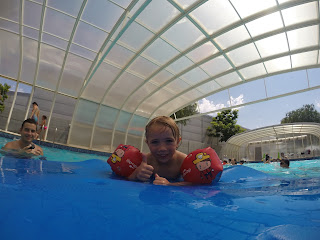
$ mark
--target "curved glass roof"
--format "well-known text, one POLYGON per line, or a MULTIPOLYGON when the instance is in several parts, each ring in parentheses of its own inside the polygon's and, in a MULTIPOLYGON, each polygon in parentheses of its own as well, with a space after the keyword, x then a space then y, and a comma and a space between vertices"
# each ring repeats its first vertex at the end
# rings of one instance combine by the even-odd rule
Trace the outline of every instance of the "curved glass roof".
MULTIPOLYGON (((319 0, 214 0, 208 1, 166 0, 121 0, 117 1, 105 0, 2 0, 0 4, 0 76, 32 87, 29 107, 35 89, 41 89, 52 93, 52 103, 48 121, 49 127, 58 96, 70 97, 76 101, 72 117, 68 140, 68 144, 100 149, 111 150, 119 143, 126 143, 135 145, 143 143, 143 127, 153 117, 159 115, 170 115, 180 109, 207 96, 227 90, 235 86, 244 86, 254 80, 277 74, 303 69, 319 67, 319 0)), ((298 89, 287 94, 319 88, 318 86, 298 89)), ((262 98, 269 98, 263 94, 262 98)))
POLYGON ((320 140, 320 123, 304 122, 306 123, 297 123, 283 124, 265 127, 253 130, 251 130, 232 136, 226 143, 226 144, 223 148, 224 155, 228 153, 236 155, 235 152, 238 153, 241 147, 246 147, 251 144, 259 146, 262 143, 274 143, 308 135, 312 135, 318 138, 316 139, 320 140))

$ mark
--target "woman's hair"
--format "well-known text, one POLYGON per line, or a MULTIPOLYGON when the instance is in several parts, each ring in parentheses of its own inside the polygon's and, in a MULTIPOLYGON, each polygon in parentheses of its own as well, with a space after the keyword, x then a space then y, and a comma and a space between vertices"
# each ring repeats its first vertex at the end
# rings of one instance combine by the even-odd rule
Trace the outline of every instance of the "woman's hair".
POLYGON ((176 140, 179 140, 180 136, 179 128, 176 123, 171 117, 163 116, 158 116, 153 119, 147 124, 145 128, 145 132, 146 138, 148 137, 148 133, 151 126, 156 125, 161 125, 170 128, 172 132, 173 136, 176 140))

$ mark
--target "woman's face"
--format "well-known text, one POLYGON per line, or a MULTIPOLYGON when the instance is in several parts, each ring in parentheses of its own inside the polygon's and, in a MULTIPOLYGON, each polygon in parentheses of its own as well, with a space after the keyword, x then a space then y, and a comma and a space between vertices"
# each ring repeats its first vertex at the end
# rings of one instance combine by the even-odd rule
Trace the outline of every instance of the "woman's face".
POLYGON ((174 138, 172 131, 170 128, 162 125, 157 124, 153 124, 148 130, 148 133, 146 141, 151 153, 156 160, 161 163, 165 163, 169 162, 172 158, 178 146, 178 140, 174 138))

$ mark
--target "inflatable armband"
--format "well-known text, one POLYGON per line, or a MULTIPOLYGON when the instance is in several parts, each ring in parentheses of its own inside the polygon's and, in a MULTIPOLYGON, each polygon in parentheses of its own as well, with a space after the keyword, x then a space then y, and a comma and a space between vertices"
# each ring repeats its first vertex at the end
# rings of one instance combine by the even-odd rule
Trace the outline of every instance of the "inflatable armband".
POLYGON ((139 149, 138 149, 134 147, 133 146, 120 144, 109 158, 107 161, 114 173, 115 173, 120 176, 127 177, 131 175, 137 167, 141 164, 142 160, 142 154, 139 149))
POLYGON ((194 183, 203 184, 209 184, 213 182, 218 182, 221 176, 223 169, 222 164, 217 154, 212 148, 209 147, 204 149, 199 149, 192 152, 186 157, 180 169, 182 175, 185 181, 194 183))

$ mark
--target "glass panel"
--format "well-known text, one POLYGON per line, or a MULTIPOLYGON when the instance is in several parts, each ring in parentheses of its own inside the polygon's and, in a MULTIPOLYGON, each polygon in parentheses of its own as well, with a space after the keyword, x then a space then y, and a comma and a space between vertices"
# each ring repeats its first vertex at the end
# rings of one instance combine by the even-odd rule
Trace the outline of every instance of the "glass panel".
POLYGON ((261 63, 255 65, 239 70, 242 75, 246 80, 260 76, 267 74, 266 70, 265 69, 263 64, 261 63))
POLYGON ((171 78, 173 77, 173 75, 167 71, 165 70, 163 70, 161 71, 153 77, 151 81, 156 84, 159 85, 161 85, 171 78))
POLYGON ((315 65, 317 62, 318 51, 311 51, 313 52, 308 52, 292 55, 292 67, 294 68, 303 67, 301 66, 315 65))
POLYGON ((108 35, 107 33, 100 30, 92 26, 82 22, 79 22, 73 41, 83 46, 93 50, 95 51, 99 51, 103 43, 107 37, 108 35), (92 36, 94 36, 94 41, 92 40, 92 36))
POLYGON ((277 6, 276 5, 276 1, 272 0, 265 0, 261 1, 251 0, 231 0, 231 1, 233 5, 237 10, 241 17, 241 18, 245 18, 259 12, 269 8, 277 6))
POLYGON ((123 8, 127 8, 131 2, 131 0, 117 0, 117 4, 123 7, 123 8))
POLYGON ((133 57, 134 53, 127 49, 117 44, 115 44, 112 48, 108 54, 105 59, 120 66, 120 67, 124 67, 132 57, 133 57))
POLYGON ((156 40, 142 53, 145 55, 159 63, 162 64, 166 63, 168 61, 180 53, 170 45, 160 38, 156 40))
POLYGON ((5 129, 7 121, 12 104, 14 96, 14 94, 16 86, 17 83, 14 81, 0 77, 0 82, 3 86, 5 83, 9 85, 10 87, 9 91, 7 93, 8 98, 4 100, 4 108, 3 112, 0 112, 0 129, 5 129))
POLYGON ((140 149, 141 141, 141 137, 142 139, 141 135, 144 133, 140 134, 139 136, 129 135, 128 133, 127 140, 127 144, 135 147, 140 149))
POLYGON ((98 104, 93 103, 85 100, 80 100, 78 106, 78 108, 74 113, 73 127, 71 133, 70 140, 70 144, 75 145, 87 147, 89 147, 92 130, 95 116, 96 116, 96 112, 98 108, 98 104))
POLYGON ((137 77, 129 73, 125 72, 115 83, 109 91, 107 95, 103 101, 104 104, 109 106, 116 107, 116 108, 121 107, 121 106, 127 97, 134 91, 137 86, 143 82, 143 79, 137 77))
POLYGON ((24 37, 23 42, 23 57, 21 79, 26 82, 31 83, 33 83, 36 69, 36 65, 37 59, 36 60, 38 47, 38 42, 24 37))
POLYGON ((64 50, 66 50, 68 43, 67 41, 63 40, 48 34, 44 33, 42 35, 42 41, 51 45, 55 46, 64 50))
POLYGON ((25 36, 32 39, 37 40, 39 39, 39 31, 28 27, 23 27, 23 36, 25 36))
POLYGON ((47 8, 45 17, 44 26, 44 31, 48 32, 63 38, 65 39, 69 39, 74 26, 75 20, 75 19, 54 10, 47 8))
POLYGON ((283 25, 281 17, 280 12, 276 12, 257 19, 253 21, 247 23, 246 25, 252 37, 255 37, 262 34, 273 31, 274 30, 279 29, 283 27, 283 25))
POLYGON ((106 30, 106 31, 110 32, 117 21, 123 12, 124 10, 112 3, 108 1, 102 0, 88 0, 86 7, 82 16, 82 19, 99 27, 106 30))
POLYGON ((35 28, 38 29, 40 28, 41 17, 42 7, 41 5, 27 1, 24 1, 24 9, 23 18, 24 16, 23 22, 24 24, 35 28))
POLYGON ((287 40, 285 33, 283 33, 263 39, 256 42, 256 45, 262 58, 266 58, 266 57, 282 53, 288 51, 288 47, 287 40))
POLYGON ((19 33, 19 25, 16 23, 11 22, 1 19, 0 20, 0 28, 6 29, 10 31, 12 31, 16 33, 19 33))
POLYGON ((281 71, 286 69, 290 69, 291 68, 290 57, 288 56, 284 57, 283 57, 268 61, 265 62, 266 70, 267 68, 268 73, 271 73, 281 71))
POLYGON ((208 78, 209 77, 201 68, 197 67, 193 69, 185 74, 181 76, 181 78, 186 80, 190 85, 194 85, 208 78))
POLYGON ((244 26, 240 26, 227 32, 221 35, 214 39, 219 45, 222 49, 225 49, 236 44, 244 41, 250 39, 250 36, 247 30, 244 26))
POLYGON ((56 89, 56 85, 57 85, 65 53, 65 52, 47 45, 45 44, 41 44, 40 55, 39 70, 36 84, 50 89, 56 89))
POLYGON ((169 29, 163 34, 163 37, 173 43, 176 47, 182 51, 204 38, 204 36, 194 24, 190 22, 187 18, 184 18, 181 20, 169 29))
POLYGON ((140 25, 134 22, 129 26, 129 27, 124 33, 119 40, 121 42, 127 45, 133 49, 137 51, 139 49, 147 42, 153 37, 153 34, 140 25))
POLYGON ((76 17, 77 16, 81 6, 82 2, 83 1, 73 0, 64 1, 66 0, 48 0, 47 5, 60 10, 76 17))
POLYGON ((70 48, 70 52, 83 57, 93 61, 95 59, 96 55, 97 54, 89 50, 74 44, 72 44, 70 48))
POLYGON ((188 53, 187 55, 192 61, 197 62, 198 62, 212 55, 213 55, 218 52, 218 51, 211 42, 208 42, 204 44, 188 53))
POLYGON ((260 57, 254 45, 255 44, 248 44, 244 46, 236 49, 232 51, 227 53, 231 60, 236 66, 240 66, 246 63, 256 60, 258 60, 260 57))
POLYGON ((71 98, 63 95, 57 94, 56 99, 51 118, 50 125, 48 128, 47 140, 52 141, 58 142, 59 143, 66 144, 67 142, 70 126, 76 103, 76 99, 71 98))
POLYGON ((312 69, 308 69, 307 72, 308 70, 308 75, 310 87, 319 86, 320 84, 320 77, 319 79, 320 73, 320 68, 316 68, 312 69))
POLYGON ((104 94, 106 90, 120 71, 121 70, 105 63, 102 63, 91 79, 88 80, 89 82, 81 97, 84 98, 94 101, 99 102, 101 101, 104 94))
POLYGON ((123 132, 115 131, 114 138, 113 147, 114 149, 110 152, 113 152, 116 147, 120 144, 123 144, 125 139, 125 134, 123 132))
POLYGON ((93 142, 93 148, 96 148, 103 149, 110 152, 111 151, 110 147, 111 143, 112 132, 111 130, 113 129, 116 119, 119 110, 105 106, 101 106, 97 119, 94 135, 93 142))
POLYGON ((240 105, 241 104, 246 103, 265 98, 266 96, 265 92, 264 79, 260 79, 258 80, 249 82, 230 88, 229 90, 232 106, 240 105))
POLYGON ((148 119, 137 115, 134 115, 132 120, 130 124, 128 133, 134 135, 138 136, 142 136, 144 132, 146 124, 147 124, 148 119))
POLYGON ((18 0, 1 0, 0 17, 9 19, 14 21, 19 22, 19 17, 20 1, 18 0))
POLYGON ((191 6, 194 2, 194 0, 178 0, 175 2, 178 2, 180 6, 184 8, 185 9, 186 9, 191 6))
POLYGON ((91 62, 80 57, 76 56, 72 54, 68 54, 68 56, 66 62, 59 89, 59 91, 73 96, 78 96, 80 90, 83 85, 84 80, 90 67, 92 63, 93 62, 91 62))
POLYGON ((169 3, 166 1, 151 1, 151 2, 138 17, 137 20, 142 21, 144 25, 151 29, 152 31, 157 32, 176 16, 177 16, 179 12, 169 3))
POLYGON ((15 79, 18 77, 19 66, 20 54, 19 36, 15 34, 0 30, 0 47, 1 51, 0 58, 0 74, 11 77, 15 79))
POLYGON ((310 26, 312 27, 308 27, 299 29, 292 31, 287 32, 290 48, 290 50, 294 50, 304 48, 304 47, 317 46, 319 41, 319 26, 310 26))
POLYGON ((298 23, 316 19, 318 18, 318 10, 317 3, 315 2, 311 2, 309 3, 308 3, 282 10, 282 14, 284 19, 285 25, 288 26, 298 23))
POLYGON ((141 101, 153 91, 157 88, 156 87, 154 84, 150 83, 146 83, 132 94, 129 98, 125 106, 124 105, 124 110, 126 110, 128 112, 133 112, 137 106, 141 101))
POLYGON ((138 57, 130 66, 128 69, 132 71, 145 78, 149 77, 149 76, 159 68, 159 66, 158 66, 146 59, 142 57, 138 57))
POLYGON ((143 102, 139 107, 137 111, 137 114, 145 116, 145 114, 150 114, 159 106, 164 102, 169 99, 175 96, 174 95, 174 94, 170 92, 165 89, 160 89, 159 91, 155 93, 143 102))
POLYGON ((221 55, 201 65, 200 67, 206 71, 206 72, 212 76, 214 76, 219 74, 232 68, 232 67, 229 62, 225 59, 225 57, 221 55))
POLYGON ((221 88, 219 84, 215 81, 211 81, 209 82, 204 84, 196 88, 199 91, 205 95, 209 93, 213 93, 211 92, 216 91, 220 89, 221 88))
POLYGON ((268 97, 270 97, 295 91, 309 87, 308 86, 305 69, 301 71, 289 72, 290 73, 281 74, 266 78, 266 84, 268 95, 268 97))
POLYGON ((168 66, 167 68, 168 70, 173 72, 174 73, 178 73, 184 70, 194 64, 193 63, 193 62, 187 58, 183 56, 184 57, 182 57, 168 66))
POLYGON ((25 119, 25 115, 28 110, 27 107, 32 87, 21 83, 19 83, 18 87, 18 91, 14 107, 12 113, 10 121, 8 128, 8 132, 9 131, 16 133, 19 133, 22 123, 25 119))
POLYGON ((226 87, 228 86, 242 81, 238 74, 234 72, 231 73, 226 75, 225 75, 216 79, 216 82, 222 86, 222 87, 226 87))
POLYGON ((199 7, 190 14, 192 16, 203 26, 204 26, 206 30, 210 35, 215 32, 232 24, 240 20, 236 12, 232 6, 228 1, 211 0, 199 7))
POLYGON ((189 84, 185 81, 179 78, 177 79, 176 79, 172 82, 165 86, 167 87, 164 88, 169 89, 171 90, 169 91, 176 93, 174 94, 178 94, 186 89, 190 87, 190 84, 189 84))
POLYGON ((128 126, 130 118, 131 118, 132 114, 122 111, 121 110, 119 118, 116 124, 116 130, 122 132, 126 132, 126 130, 128 126))

